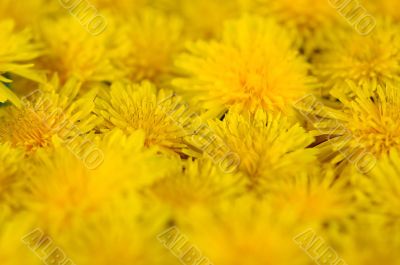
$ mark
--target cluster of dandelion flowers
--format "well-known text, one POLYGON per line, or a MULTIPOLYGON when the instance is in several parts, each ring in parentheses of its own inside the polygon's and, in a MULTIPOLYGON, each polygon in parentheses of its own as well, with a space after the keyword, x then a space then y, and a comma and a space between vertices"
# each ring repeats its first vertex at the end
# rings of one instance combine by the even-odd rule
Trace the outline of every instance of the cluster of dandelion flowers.
POLYGON ((321 264, 400 265, 400 127, 399 14, 395 0, 344 0, 338 1, 316 0, 68 0, 31 0, 27 3, 0 0, 0 264, 127 265, 300 265, 321 264), (362 31, 368 19, 370 32, 362 31))

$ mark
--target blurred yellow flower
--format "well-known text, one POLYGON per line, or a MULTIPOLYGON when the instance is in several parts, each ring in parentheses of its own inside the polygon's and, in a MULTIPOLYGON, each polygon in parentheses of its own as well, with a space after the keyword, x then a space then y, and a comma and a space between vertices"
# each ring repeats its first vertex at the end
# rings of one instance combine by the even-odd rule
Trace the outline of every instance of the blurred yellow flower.
POLYGON ((26 264, 37 265, 41 265, 40 259, 22 242, 22 238, 29 233, 32 228, 33 223, 29 215, 25 213, 21 214, 15 214, 12 216, 0 216, 0 258, 1 264, 6 265, 26 264))
POLYGON ((320 44, 331 34, 330 30, 335 26, 346 24, 346 18, 341 17, 335 6, 339 6, 343 3, 338 4, 337 1, 313 0, 249 0, 253 2, 253 6, 252 11, 266 16, 274 18, 287 28, 295 31, 298 36, 297 42, 300 46, 307 54, 311 54, 316 49, 318 49, 320 44))
POLYGON ((176 265, 180 264, 162 245, 157 239, 157 235, 163 230, 168 221, 168 213, 163 209, 152 207, 146 207, 140 197, 131 194, 113 203, 103 211, 89 218, 82 219, 80 224, 75 228, 65 232, 60 237, 62 243, 63 249, 76 264, 89 265, 107 265, 111 264, 128 265, 134 264, 141 265, 176 265))
POLYGON ((266 198, 277 211, 277 215, 283 218, 310 225, 317 227, 322 224, 332 224, 336 222, 343 222, 348 221, 355 212, 355 208, 354 199, 355 193, 352 186, 350 186, 350 177, 343 175, 339 179, 333 167, 325 169, 317 169, 309 174, 301 173, 291 178, 287 178, 275 181, 271 181, 266 198))
POLYGON ((382 0, 378 1, 370 0, 363 0, 361 3, 366 4, 367 9, 372 11, 375 16, 384 16, 392 19, 398 22, 400 22, 400 14, 398 11, 400 7, 400 3, 398 1, 394 0, 382 0))
POLYGON ((143 10, 143 9, 149 2, 149 0, 90 0, 90 3, 95 7, 100 9, 100 13, 104 10, 112 11, 114 13, 120 16, 121 15, 129 16, 137 13, 143 10))
POLYGON ((338 28, 333 31, 329 41, 322 50, 321 53, 316 55, 314 59, 316 74, 324 85, 325 89, 322 94, 328 94, 330 90, 343 90, 351 95, 355 95, 353 91, 348 91, 347 81, 351 81, 361 86, 369 86, 372 90, 378 85, 382 86, 390 82, 400 82, 400 38, 397 33, 400 28, 400 26, 388 20, 380 19, 377 25, 373 32, 366 36, 360 35, 355 31, 347 29, 338 28))
POLYGON ((182 210, 186 210, 197 205, 205 207, 217 204, 217 203, 234 199, 245 193, 245 179, 239 174, 229 173, 225 173, 209 159, 202 159, 200 160, 189 160, 184 162, 182 167, 178 167, 173 171, 169 172, 167 176, 155 183, 151 188, 151 192, 161 203, 165 203, 173 209, 182 210))
POLYGON ((299 228, 293 224, 277 219, 272 213, 271 209, 264 203, 255 204, 255 200, 247 198, 212 212, 209 208, 202 208, 196 213, 190 216, 191 220, 197 220, 191 224, 194 226, 183 231, 204 256, 208 258, 212 263, 224 265, 246 265, 263 264, 267 265, 302 264, 308 264, 309 257, 293 242, 293 238, 299 228))
POLYGON ((375 224, 365 225, 357 224, 357 227, 349 231, 346 236, 342 237, 340 240, 340 244, 342 249, 341 254, 347 264, 352 264, 373 265, 377 264, 398 265, 400 264, 400 260, 398 258, 398 249, 400 246, 399 242, 393 244, 393 241, 398 240, 398 232, 393 234, 393 232, 388 233, 375 224))
POLYGON ((173 13, 181 17, 185 22, 185 30, 190 37, 194 39, 201 38, 211 38, 220 36, 224 23, 226 20, 238 18, 243 13, 246 11, 247 4, 248 0, 233 0, 229 1, 217 0, 195 0, 191 1, 179 0, 156 0, 155 5, 163 10, 173 13), (207 19, 203 19, 205 14, 207 15, 207 19))
POLYGON ((183 24, 181 20, 174 16, 165 14, 154 9, 146 9, 138 14, 132 16, 125 20, 121 21, 113 41, 115 48, 110 53, 114 63, 118 69, 123 73, 124 77, 134 82, 138 82, 148 80, 159 85, 167 85, 170 79, 173 75, 173 61, 174 55, 182 49, 185 39, 183 33, 183 24))
POLYGON ((2 211, 8 211, 9 206, 14 206, 15 201, 19 203, 15 195, 15 193, 20 186, 24 184, 25 178, 19 165, 23 162, 23 151, 19 149, 12 148, 9 144, 4 144, 0 143, 0 202, 0 216, 2 211))
MULTIPOLYGON (((393 149, 389 154, 382 157, 368 175, 369 176, 358 175, 355 182, 359 193, 358 200, 361 206, 364 210, 363 216, 367 215, 374 217, 374 225, 378 227, 379 223, 382 232, 394 231, 399 232, 400 226, 400 222, 399 218, 400 214, 400 199, 399 195, 400 189, 399 167, 400 157, 398 149, 393 149)), ((400 244, 400 240, 395 238, 394 239, 400 244)))
POLYGON ((39 56, 42 52, 38 43, 34 42, 32 32, 28 29, 21 31, 15 31, 15 23, 11 20, 1 20, 0 23, 0 103, 9 100, 17 106, 22 106, 17 96, 12 93, 5 85, 4 83, 10 83, 13 81, 4 75, 8 73, 18 75, 38 82, 42 82, 43 78, 39 72, 31 67, 33 66, 32 61, 39 56))
POLYGON ((28 26, 33 26, 46 16, 58 11, 59 9, 59 5, 58 1, 46 0, 37 0, 21 1, 5 0, 0 1, 0 17, 3 19, 13 19, 18 29, 22 29, 28 26))
MULTIPOLYGON (((82 221, 106 209, 110 204, 122 199, 130 193, 137 192, 144 187, 151 185, 154 181, 162 177, 170 166, 169 160, 156 155, 157 149, 144 149, 144 135, 142 131, 138 131, 130 136, 125 136, 122 132, 117 130, 110 133, 100 142, 93 139, 98 145, 97 149, 103 153, 104 160, 96 169, 90 169, 84 161, 80 161, 71 150, 56 142, 51 150, 41 150, 36 153, 30 171, 31 180, 27 184, 27 192, 25 196, 25 205, 35 217, 38 224, 54 235, 81 225, 82 221), (159 171, 154 171, 154 167, 160 167, 159 171)), ((84 150, 81 151, 89 156, 90 150, 84 150)))
MULTIPOLYGON (((52 74, 58 73, 63 83, 69 78, 74 77, 83 82, 91 82, 112 81, 120 75, 112 65, 110 56, 111 40, 113 37, 112 26, 107 27, 105 32, 97 36, 91 35, 77 19, 70 15, 66 16, 60 16, 55 19, 46 19, 40 23, 39 35, 46 51, 37 63, 42 67, 47 70, 52 74), (61 34, 53 34, 58 31, 61 34)), ((110 18, 108 18, 109 24, 111 24, 110 18)))

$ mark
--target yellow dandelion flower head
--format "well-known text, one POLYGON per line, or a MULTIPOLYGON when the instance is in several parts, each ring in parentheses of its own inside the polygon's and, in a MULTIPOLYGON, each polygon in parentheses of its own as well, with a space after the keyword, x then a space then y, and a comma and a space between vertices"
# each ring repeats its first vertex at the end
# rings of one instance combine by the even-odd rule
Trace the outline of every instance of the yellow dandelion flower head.
POLYGON ((156 2, 158 7, 169 12, 175 13, 183 18, 185 22, 185 28, 189 36, 193 38, 212 38, 220 35, 225 21, 229 19, 233 19, 239 17, 244 10, 244 1, 236 0, 229 1, 217 0, 196 0, 192 1, 178 0, 158 0, 156 2), (204 14, 207 14, 207 19, 204 19, 204 14))
POLYGON ((126 136, 119 130, 107 134, 103 141, 90 138, 75 140, 75 143, 66 144, 56 140, 50 153, 43 149, 38 151, 34 157, 33 165, 29 167, 31 181, 27 183, 28 189, 25 202, 26 206, 35 216, 40 226, 56 234, 77 226, 84 220, 102 211, 112 203, 131 193, 151 184, 166 173, 172 163, 167 159, 157 156, 156 150, 144 150, 144 132, 138 131, 130 136, 126 136), (160 167, 159 171, 154 171, 154 167, 160 167))
POLYGON ((292 109, 291 105, 295 100, 312 91, 311 83, 313 79, 308 74, 309 66, 293 47, 293 41, 290 35, 274 21, 254 16, 245 16, 239 20, 227 22, 221 39, 207 42, 199 41, 188 45, 188 51, 177 58, 176 64, 184 76, 173 81, 178 92, 182 93, 198 105, 212 113, 221 114, 230 106, 238 106, 245 111, 253 111, 260 108, 270 111, 279 111, 288 112, 292 109))
POLYGON ((132 81, 137 82, 148 80, 158 84, 167 84, 173 73, 173 56, 182 49, 184 40, 183 33, 183 24, 180 19, 172 15, 167 15, 154 9, 147 8, 143 10, 138 14, 131 17, 127 20, 122 21, 115 37, 114 41, 116 48, 111 53, 112 58, 118 69, 122 71, 125 77, 132 81))
POLYGON ((186 106, 182 100, 171 92, 162 89, 157 92, 156 87, 147 81, 141 84, 121 83, 114 83, 111 87, 109 91, 101 91, 105 93, 96 99, 97 111, 105 122, 101 125, 101 129, 108 130, 116 127, 128 134, 140 129, 144 131, 146 136, 145 146, 156 146, 160 147, 162 151, 173 154, 183 154, 185 149, 190 148, 185 139, 185 137, 193 133, 191 120, 184 114, 187 110, 186 106))
POLYGON ((296 228, 289 223, 279 220, 272 214, 272 210, 265 203, 255 204, 256 199, 246 197, 215 211, 211 211, 207 208, 203 208, 191 217, 192 222, 192 228, 186 230, 182 229, 185 234, 201 252, 204 257, 215 264, 228 265, 279 264, 306 264, 309 257, 293 242, 293 238, 296 234, 296 228))
MULTIPOLYGON (((299 124, 295 124, 282 115, 275 115, 269 114, 259 109, 254 115, 241 115, 234 111, 230 111, 225 117, 223 121, 217 120, 209 122, 211 130, 215 135, 216 140, 207 146, 207 153, 221 153, 221 152, 234 154, 238 159, 232 162, 237 162, 237 169, 246 175, 251 183, 249 188, 264 189, 268 182, 275 179, 284 178, 295 175, 299 170, 306 171, 310 170, 315 167, 316 153, 315 149, 307 148, 315 139, 303 129, 299 124), (296 164, 297 168, 289 167, 292 163, 296 164)), ((198 137, 193 139, 195 144, 203 142, 198 137)), ((222 154, 213 156, 222 158, 222 154)))
MULTIPOLYGON (((334 31, 329 42, 319 55, 314 57, 315 73, 324 85, 326 89, 325 93, 332 89, 342 90, 348 88, 345 81, 351 81, 359 85, 364 85, 371 84, 371 88, 377 85, 383 85, 389 82, 399 82, 400 65, 399 61, 400 55, 400 38, 397 33, 400 27, 396 24, 387 19, 379 19, 375 28, 369 35, 361 35, 353 30, 339 28, 334 31)), ((351 95, 351 91, 345 91, 351 95)))
POLYGON ((333 7, 329 2, 317 0, 318 1, 306 0, 298 0, 294 1, 286 0, 269 1, 265 0, 256 0, 257 4, 262 8, 271 15, 277 16, 281 20, 294 25, 297 26, 300 31, 314 29, 320 27, 325 24, 332 24, 336 19, 337 15, 333 7))
POLYGON ((40 47, 37 43, 33 41, 33 35, 29 28, 18 32, 15 28, 15 23, 11 20, 1 20, 0 23, 0 103, 9 100, 15 104, 20 105, 18 98, 12 93, 9 90, 4 84, 12 82, 13 81, 5 76, 6 73, 18 75, 29 79, 41 82, 43 79, 41 75, 32 68, 32 61, 41 54, 40 47))
POLYGON ((345 19, 340 17, 337 10, 335 10, 332 1, 316 0, 278 0, 274 1, 266 0, 253 0, 253 11, 260 14, 276 18, 280 23, 289 28, 296 30, 305 49, 307 49, 307 45, 316 45, 312 42, 321 41, 328 32, 327 31, 334 25, 345 23, 345 19))
POLYGON ((0 117, 0 140, 3 142, 8 142, 17 147, 22 147, 29 153, 36 151, 37 149, 51 145, 51 140, 53 136, 60 136, 64 141, 77 134, 85 134, 95 127, 98 121, 90 112, 95 108, 90 95, 77 99, 78 92, 81 85, 76 79, 70 79, 65 85, 61 86, 57 77, 54 77, 51 81, 41 86, 23 99, 23 106, 19 108, 12 106, 4 108, 0 117))
POLYGON ((318 169, 312 173, 306 174, 300 173, 295 177, 273 182, 270 184, 269 193, 266 200, 270 200, 274 209, 278 209, 278 215, 281 214, 283 218, 295 220, 297 222, 303 222, 316 227, 320 224, 331 224, 345 219, 350 217, 354 210, 353 198, 354 194, 350 186, 350 181, 348 177, 342 176, 339 179, 333 167, 329 167, 323 170, 318 169))
MULTIPOLYGON (((12 73, 36 80, 38 78, 33 74, 29 68, 29 63, 40 55, 39 45, 33 41, 33 37, 32 32, 28 29, 21 31, 17 31, 15 28, 15 23, 11 20, 2 20, 0 23, 0 54, 1 66, 0 73, 12 73)), ((6 81, 4 76, 1 81, 6 81)))
POLYGON ((107 265, 112 264, 129 265, 133 264, 142 265, 152 264, 157 265, 165 264, 167 265, 178 264, 179 260, 169 253, 157 239, 157 235, 163 231, 168 221, 168 212, 162 209, 155 207, 150 207, 144 208, 143 201, 136 195, 131 194, 112 204, 102 212, 87 219, 74 229, 67 231, 61 236, 65 252, 68 253, 71 259, 78 264, 90 264, 107 265))
POLYGON ((38 62, 38 64, 52 73, 57 72, 63 82, 71 77, 77 77, 82 81, 90 82, 91 81, 113 81, 119 74, 113 66, 111 62, 109 49, 113 33, 112 24, 112 18, 107 17, 108 27, 100 34, 90 30, 90 27, 85 27, 77 18, 72 15, 60 16, 55 19, 47 19, 40 23, 39 33, 41 41, 43 42, 46 52, 42 58, 38 62), (60 32, 60 34, 54 34, 54 32, 60 32))
POLYGON ((183 167, 178 167, 161 180, 155 183, 151 188, 151 192, 158 201, 167 203, 172 209, 185 210, 197 205, 204 206, 209 206, 222 201, 233 199, 244 193, 245 189, 245 182, 241 175, 233 173, 225 173, 211 159, 201 159, 199 160, 188 160, 183 163, 183 167))
POLYGON ((357 95, 353 98, 349 98, 345 93, 335 93, 334 96, 342 103, 334 107, 330 107, 321 105, 314 111, 314 115, 317 115, 309 120, 314 124, 315 134, 325 139, 319 146, 323 160, 330 159, 333 164, 340 163, 344 166, 350 164, 355 166, 362 171, 371 169, 375 164, 377 159, 382 155, 388 153, 390 149, 399 147, 400 139, 398 124, 399 115, 400 97, 396 86, 388 85, 384 87, 378 86, 375 91, 369 86, 359 87, 349 82, 350 89, 357 95))

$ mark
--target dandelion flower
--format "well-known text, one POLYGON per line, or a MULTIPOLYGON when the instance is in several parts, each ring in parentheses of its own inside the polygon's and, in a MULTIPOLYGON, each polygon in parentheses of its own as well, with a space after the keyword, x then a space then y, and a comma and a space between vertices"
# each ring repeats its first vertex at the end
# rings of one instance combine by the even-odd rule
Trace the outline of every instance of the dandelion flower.
POLYGON ((32 69, 32 61, 39 56, 41 52, 38 44, 33 41, 33 36, 30 30, 16 31, 14 22, 10 20, 2 20, 0 23, 0 103, 9 100, 18 106, 21 104, 17 96, 14 95, 3 83, 10 83, 13 81, 5 76, 5 73, 9 73, 21 76, 41 83, 43 80, 42 76, 36 70, 32 69))
POLYGON ((308 174, 300 173, 297 176, 273 182, 270 185, 267 200, 271 202, 273 209, 278 209, 277 215, 281 215, 287 219, 291 219, 297 222, 302 222, 309 225, 318 226, 321 224, 331 224, 334 222, 342 222, 354 213, 354 206, 353 199, 354 195, 349 178, 344 175, 338 178, 333 167, 325 169, 318 169, 314 172, 308 174))
POLYGON ((363 171, 368 171, 375 165, 376 159, 387 153, 393 148, 399 148, 400 138, 398 124, 399 114, 400 98, 396 87, 389 85, 385 87, 378 86, 374 92, 371 86, 361 87, 349 83, 350 89, 355 92, 355 97, 351 99, 343 92, 335 93, 334 97, 338 99, 341 104, 335 107, 324 106, 319 102, 315 101, 313 104, 315 108, 311 112, 310 121, 313 123, 315 134, 323 140, 318 146, 321 151, 321 159, 325 161, 329 161, 333 164, 340 164, 339 168, 351 164, 363 171))
POLYGON ((110 133, 100 142, 95 139, 88 139, 89 143, 78 146, 64 146, 60 143, 55 143, 50 151, 42 149, 35 154, 33 165, 30 170, 31 180, 27 183, 28 189, 25 201, 26 207, 36 218, 39 224, 56 235, 68 229, 78 226, 82 221, 102 211, 112 203, 131 193, 139 190, 143 187, 151 185, 157 179, 164 175, 170 164, 169 160, 156 155, 156 150, 144 149, 144 132, 138 131, 130 136, 124 136, 122 132, 117 130, 110 133), (161 169, 155 172, 155 166, 161 169))
POLYGON ((72 77, 76 77, 83 82, 92 82, 113 81, 118 75, 118 73, 111 63, 109 53, 109 44, 112 33, 108 31, 96 36, 93 35, 71 15, 58 17, 57 19, 48 19, 43 21, 40 25, 40 38, 44 45, 46 52, 43 57, 39 60, 38 64, 52 74, 57 73, 63 82, 72 77), (60 34, 54 34, 54 32, 60 32, 60 34))
POLYGON ((177 52, 182 50, 184 40, 182 27, 183 27, 182 21, 178 18, 170 15, 166 15, 153 9, 145 9, 141 12, 128 19, 121 22, 114 41, 115 48, 111 53, 114 63, 119 70, 123 72, 124 77, 134 82, 139 82, 147 80, 160 85, 167 85, 173 73, 173 59, 177 52))
POLYGON ((360 86, 370 85, 372 89, 378 85, 384 85, 390 82, 399 82, 400 70, 400 38, 397 33, 400 27, 388 20, 379 20, 377 26, 372 33, 366 36, 361 35, 354 31, 338 29, 334 32, 328 45, 323 49, 321 53, 314 58, 315 72, 317 76, 325 86, 324 94, 326 94, 331 90, 343 90, 351 95, 353 91, 345 91, 349 88, 346 84, 347 81, 351 81, 360 86))
POLYGON ((193 229, 184 230, 184 232, 193 243, 201 252, 205 259, 216 264, 227 265, 244 265, 263 264, 267 265, 302 264, 307 264, 309 257, 294 243, 292 238, 296 235, 297 227, 286 223, 272 215, 271 209, 263 204, 256 205, 254 199, 240 201, 230 206, 217 211, 210 211, 210 209, 205 208, 191 217, 193 229))
POLYGON ((145 146, 158 146, 164 151, 171 154, 183 154, 185 149, 190 148, 184 138, 193 133, 191 122, 184 113, 187 109, 179 97, 174 96, 173 93, 164 90, 156 91, 156 87, 150 83, 145 82, 141 84, 136 84, 114 83, 109 91, 103 91, 102 95, 96 99, 97 111, 104 120, 104 123, 100 126, 104 130, 118 128, 129 134, 137 130, 144 130, 146 137, 145 146))
POLYGON ((253 12, 277 19, 280 23, 289 29, 295 30, 299 34, 300 43, 307 53, 309 53, 318 47, 320 41, 324 40, 332 27, 345 23, 345 19, 341 17, 330 1, 318 0, 298 0, 294 1, 288 0, 278 0, 274 1, 266 0, 255 0, 253 4, 253 12))
POLYGON ((169 12, 179 15, 185 22, 185 28, 188 34, 192 38, 212 38, 220 35, 223 25, 226 20, 238 18, 245 10, 244 1, 236 0, 229 1, 217 0, 195 0, 190 2, 183 0, 158 0, 156 2, 158 7, 169 12), (204 14, 207 14, 207 19, 204 19, 204 14))
POLYGON ((63 248, 69 256, 76 264, 89 265, 93 264, 102 265, 116 264, 123 265, 132 265, 130 264, 145 265, 151 264, 158 265, 169 265, 178 264, 179 260, 169 253, 157 239, 158 234, 162 233, 165 228, 168 221, 168 215, 165 210, 159 208, 149 207, 145 208, 142 201, 136 196, 131 194, 123 199, 117 201, 100 213, 85 219, 75 228, 64 233, 60 237, 63 248))
POLYGON ((246 16, 240 20, 227 22, 221 39, 207 42, 201 41, 190 44, 187 51, 178 58, 176 64, 184 77, 173 80, 177 91, 188 97, 194 105, 204 109, 215 115, 221 114, 230 106, 237 106, 246 111, 255 111, 258 107, 270 111, 279 111, 290 113, 292 103, 302 96, 312 92, 311 84, 313 79, 308 74, 309 66, 293 47, 293 40, 286 31, 271 20, 267 20, 259 17, 246 16))
POLYGON ((23 102, 23 106, 19 108, 12 106, 5 108, 0 118, 0 141, 11 143, 12 146, 24 148, 29 154, 37 150, 37 149, 51 145, 51 140, 53 136, 57 135, 66 140, 78 134, 85 134, 95 127, 98 121, 91 113, 93 109, 94 105, 89 97, 84 97, 77 99, 78 92, 81 85, 78 81, 71 79, 63 86, 59 85, 59 80, 55 77, 51 82, 44 84, 25 98, 23 102))
POLYGON ((175 171, 170 172, 167 176, 157 182, 151 187, 151 191, 160 202, 164 202, 176 209, 187 209, 196 205, 209 206, 217 203, 221 201, 233 199, 241 195, 245 191, 243 178, 239 174, 225 173, 212 161, 208 159, 200 160, 188 160, 183 163, 183 167, 177 167, 175 171))
MULTIPOLYGON (((239 162, 235 164, 240 172, 244 173, 250 182, 250 189, 264 190, 267 187, 269 182, 275 179, 285 178, 296 175, 299 170, 306 172, 315 167, 316 154, 316 150, 311 148, 307 148, 314 140, 312 136, 305 131, 299 124, 294 124, 281 115, 272 115, 260 110, 253 115, 241 115, 234 112, 229 112, 222 121, 217 120, 209 122, 210 128, 214 136, 206 148, 198 147, 203 150, 214 150, 206 153, 213 153, 214 158, 218 160, 225 156, 229 151, 232 162, 225 161, 221 164, 239 162), (296 168, 291 167, 292 164, 296 164, 296 168)), ((202 133, 200 132, 198 137, 194 138, 194 144, 197 146, 202 143, 206 142, 202 133)))

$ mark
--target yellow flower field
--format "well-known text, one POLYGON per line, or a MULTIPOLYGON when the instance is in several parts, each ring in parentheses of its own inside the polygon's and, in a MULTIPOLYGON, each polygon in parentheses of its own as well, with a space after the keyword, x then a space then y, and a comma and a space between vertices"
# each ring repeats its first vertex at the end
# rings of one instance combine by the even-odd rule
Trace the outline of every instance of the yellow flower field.
POLYGON ((28 0, 20 1, 0 0, 0 265, 384 265, 400 265, 400 17, 399 2, 395 0, 28 0))

